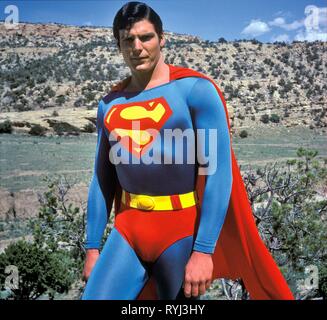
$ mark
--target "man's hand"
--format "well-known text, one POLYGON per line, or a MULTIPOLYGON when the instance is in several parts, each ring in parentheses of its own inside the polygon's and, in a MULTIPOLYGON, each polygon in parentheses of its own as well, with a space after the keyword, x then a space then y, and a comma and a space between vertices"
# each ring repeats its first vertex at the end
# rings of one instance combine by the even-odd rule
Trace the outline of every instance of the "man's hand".
POLYGON ((99 250, 97 249, 88 249, 86 253, 86 258, 83 271, 82 278, 86 283, 94 266, 99 256, 99 250))
POLYGON ((196 296, 204 294, 206 290, 210 287, 212 279, 213 267, 213 263, 211 254, 204 253, 195 251, 194 250, 185 268, 184 289, 184 293, 186 297, 196 296))

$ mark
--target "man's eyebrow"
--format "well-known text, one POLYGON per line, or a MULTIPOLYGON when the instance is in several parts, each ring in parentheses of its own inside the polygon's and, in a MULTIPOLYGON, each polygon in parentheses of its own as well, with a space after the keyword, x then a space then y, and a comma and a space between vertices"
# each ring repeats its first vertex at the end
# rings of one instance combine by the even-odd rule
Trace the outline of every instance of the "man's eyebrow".
POLYGON ((147 32, 149 33, 145 33, 140 36, 146 36, 153 35, 156 33, 152 32, 147 32))
MULTIPOLYGON (((139 37, 152 36, 156 33, 153 32, 147 32, 149 33, 140 34, 139 37)), ((124 37, 124 39, 128 39, 136 37, 133 35, 128 35, 124 37)))

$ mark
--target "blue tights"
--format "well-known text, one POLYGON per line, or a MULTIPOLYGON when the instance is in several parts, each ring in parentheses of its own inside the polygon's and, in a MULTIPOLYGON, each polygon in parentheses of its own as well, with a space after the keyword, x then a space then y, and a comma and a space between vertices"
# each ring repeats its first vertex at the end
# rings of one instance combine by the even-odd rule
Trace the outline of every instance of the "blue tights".
MULTIPOLYGON (((128 243, 114 227, 109 235, 102 251, 91 273, 82 296, 82 300, 132 300, 136 299, 152 273, 156 283, 158 298, 167 300, 184 299, 188 299, 184 296, 182 285, 184 278, 184 269, 192 251, 193 243, 193 236, 186 237, 179 240, 174 243, 163 252, 154 263, 150 264, 142 261, 128 243)), ((198 300, 199 298, 193 298, 191 300, 198 300)))

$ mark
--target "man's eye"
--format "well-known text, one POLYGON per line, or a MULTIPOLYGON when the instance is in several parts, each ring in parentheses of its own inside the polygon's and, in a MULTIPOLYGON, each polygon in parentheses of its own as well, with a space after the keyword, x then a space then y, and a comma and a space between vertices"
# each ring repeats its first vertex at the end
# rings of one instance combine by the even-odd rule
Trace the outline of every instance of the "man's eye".
POLYGON ((142 42, 143 41, 147 41, 151 39, 153 37, 150 35, 146 36, 141 37, 142 42))
MULTIPOLYGON (((139 39, 143 42, 151 40, 153 36, 151 35, 144 35, 146 36, 141 36, 139 39)), ((134 41, 134 38, 133 37, 129 37, 124 39, 123 40, 123 41, 129 43, 134 41)))

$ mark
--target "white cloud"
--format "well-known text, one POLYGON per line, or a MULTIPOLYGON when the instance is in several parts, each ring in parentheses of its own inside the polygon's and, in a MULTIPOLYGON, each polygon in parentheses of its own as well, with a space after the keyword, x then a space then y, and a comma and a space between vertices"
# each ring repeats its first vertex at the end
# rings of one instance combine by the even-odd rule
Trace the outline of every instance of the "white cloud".
POLYGON ((290 42, 290 39, 288 34, 282 34, 275 37, 272 37, 271 40, 271 42, 290 42))
POLYGON ((289 31, 291 30, 295 30, 301 28, 303 25, 303 21, 304 20, 300 21, 295 20, 294 22, 281 26, 282 28, 289 31))
MULTIPOLYGON (((289 19, 293 16, 291 13, 284 13, 280 11, 273 15, 275 17, 272 21, 266 22, 259 19, 253 20, 243 29, 241 33, 247 35, 255 37, 269 32, 273 28, 280 28, 288 32, 293 31, 292 38, 297 41, 309 41, 309 42, 318 40, 323 41, 327 41, 327 7, 318 7, 314 5, 307 5, 304 10, 304 18, 287 23, 285 18, 287 14, 289 19)), ((271 38, 273 42, 277 41, 290 42, 290 34, 284 33, 271 38)))
POLYGON ((86 21, 86 23, 85 21, 83 25, 87 26, 91 26, 94 24, 90 21, 86 21))
POLYGON ((295 30, 301 28, 303 25, 303 21, 298 21, 296 20, 291 23, 287 24, 284 18, 282 17, 278 17, 271 21, 267 23, 271 26, 274 26, 282 28, 289 31, 291 30, 295 30))
POLYGON ((284 18, 282 17, 278 17, 276 18, 272 21, 268 23, 271 26, 281 26, 286 24, 284 23, 286 23, 284 18))
POLYGON ((241 33, 247 35, 254 36, 258 36, 270 31, 268 24, 260 20, 251 20, 250 24, 243 29, 241 33))

